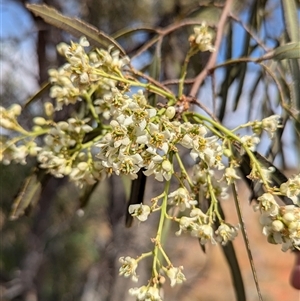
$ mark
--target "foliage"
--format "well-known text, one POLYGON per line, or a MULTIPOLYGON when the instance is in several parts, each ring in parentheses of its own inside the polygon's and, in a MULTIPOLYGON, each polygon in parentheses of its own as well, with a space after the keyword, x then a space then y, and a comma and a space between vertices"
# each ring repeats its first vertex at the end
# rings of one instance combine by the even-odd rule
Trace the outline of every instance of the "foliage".
MULTIPOLYGON (((115 39, 81 21, 66 17, 46 6, 28 5, 28 9, 48 22, 80 37, 78 42, 60 43, 56 49, 67 61, 62 67, 49 69, 49 82, 25 106, 29 106, 50 86, 50 95, 54 102, 45 101, 43 115, 34 117, 30 128, 21 125, 19 121, 24 109, 16 103, 7 108, 0 107, 1 127, 10 132, 1 139, 1 162, 6 165, 13 163, 27 164, 28 157, 36 157, 37 166, 25 181, 21 192, 14 202, 11 218, 15 219, 24 214, 25 210, 38 199, 43 187, 43 181, 50 174, 57 178, 67 177, 81 189, 93 186, 112 175, 127 176, 136 182, 144 176, 151 177, 164 185, 163 191, 144 203, 139 199, 130 200, 127 213, 141 222, 147 222, 150 215, 159 215, 156 236, 151 238, 152 248, 133 258, 125 254, 120 259, 120 274, 138 282, 137 268, 145 258, 152 257, 152 270, 149 282, 130 289, 129 293, 138 300, 162 300, 162 288, 165 278, 169 279, 171 287, 186 281, 182 266, 174 266, 164 247, 169 221, 178 225, 177 236, 185 232, 198 239, 203 248, 207 243, 229 245, 241 229, 251 260, 251 251, 248 243, 235 184, 241 178, 238 171, 248 169, 244 176, 253 183, 253 198, 256 202, 255 209, 261 213, 260 220, 269 243, 281 244, 283 251, 300 249, 300 213, 299 208, 300 174, 296 174, 288 179, 276 168, 256 151, 258 144, 268 136, 272 150, 287 123, 292 122, 295 136, 299 136, 299 117, 300 97, 295 83, 299 78, 299 42, 294 37, 293 23, 289 28, 289 42, 269 50, 244 24, 248 42, 242 57, 232 58, 232 44, 227 47, 224 61, 216 63, 224 35, 232 35, 232 21, 241 22, 230 11, 231 1, 226 1, 224 7, 219 8, 220 19, 216 26, 194 19, 175 23, 164 29, 151 29, 155 34, 132 58, 148 51, 155 45, 151 72, 144 72, 135 67, 126 52, 115 39), (266 101, 267 111, 263 112, 260 120, 248 121, 230 129, 222 124, 230 87, 238 76, 239 80, 234 103, 237 107, 243 88, 247 63, 254 63, 260 67, 259 75, 252 90, 254 94, 260 81, 268 83, 271 77, 279 93, 279 105, 283 114, 269 114, 273 106, 266 101), (194 32, 186 36, 187 51, 179 72, 171 81, 160 81, 162 47, 164 39, 187 26, 192 27, 194 32), (219 91, 222 102, 218 110, 213 106, 213 113, 198 100, 198 94, 205 79, 212 76, 212 88, 215 96, 214 76, 220 68, 225 68, 225 75, 219 91), (230 190, 234 193, 239 219, 239 225, 232 225, 225 218, 222 209, 222 201, 228 197, 230 190), (206 64, 193 79, 186 78, 193 70, 194 58, 208 56, 206 64), (258 57, 250 56, 249 48, 261 47, 266 53, 258 57), (57 120, 57 112, 71 107, 71 113, 63 120, 57 120), (183 158, 187 152, 193 162, 192 172, 183 158), (255 46, 249 44, 251 39, 255 42, 255 46)), ((140 29, 119 32, 116 37, 125 38, 140 29)), ((231 265, 235 283, 239 283, 240 273, 231 265)), ((239 300, 243 300, 245 293, 236 286, 236 293, 239 300)), ((259 298, 262 299, 253 264, 253 274, 257 287, 259 298)), ((290 7, 283 1, 285 10, 290 13, 290 7)))

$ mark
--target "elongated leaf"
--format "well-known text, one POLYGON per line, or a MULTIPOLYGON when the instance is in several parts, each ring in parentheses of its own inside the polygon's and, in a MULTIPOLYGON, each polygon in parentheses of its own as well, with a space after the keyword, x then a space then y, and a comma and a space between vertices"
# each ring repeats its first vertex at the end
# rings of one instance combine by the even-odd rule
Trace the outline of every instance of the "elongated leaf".
MULTIPOLYGON (((253 79, 253 83, 252 87, 249 90, 251 91, 249 95, 249 99, 254 99, 255 94, 257 91, 260 83, 263 77, 261 76, 263 75, 261 71, 260 70, 257 77, 254 81, 253 79)), ((255 106, 254 102, 251 102, 250 104, 250 108, 247 113, 248 119, 249 120, 251 119, 251 115, 250 115, 253 111, 253 106, 255 106)), ((256 112, 256 109, 255 110, 256 112)))
POLYGON ((300 42, 291 42, 293 43, 289 43, 282 46, 277 47, 274 51, 274 58, 275 60, 290 59, 299 59, 300 57, 300 42))
POLYGON ((47 82, 43 84, 37 92, 28 99, 24 105, 24 108, 28 107, 29 105, 40 98, 43 94, 49 90, 50 86, 50 82, 47 82))
MULTIPOLYGON (((228 92, 230 87, 238 73, 239 73, 237 69, 239 69, 241 65, 235 66, 233 66, 229 65, 225 67, 225 72, 224 80, 221 85, 221 89, 219 94, 222 99, 221 104, 219 115, 218 117, 220 121, 222 121, 225 115, 226 107, 228 97, 228 92)), ((225 52, 226 57, 225 60, 229 60, 232 56, 233 42, 233 34, 232 25, 230 22, 228 25, 228 31, 226 53, 225 52)))
POLYGON ((87 185, 82 189, 81 190, 79 201, 79 207, 80 209, 85 208, 88 204, 91 198, 92 193, 94 192, 99 182, 94 183, 96 184, 91 185, 87 185))
POLYGON ((114 33, 113 36, 115 39, 118 38, 123 37, 121 38, 127 37, 127 36, 138 32, 138 33, 142 32, 157 33, 157 30, 151 27, 148 27, 143 26, 139 27, 129 28, 124 28, 120 30, 119 31, 114 33))
POLYGON ((280 46, 269 52, 256 60, 259 62, 265 60, 275 59, 276 61, 287 59, 299 59, 300 57, 300 42, 293 42, 280 46))
POLYGON ((252 252, 250 246, 250 244, 246 230, 246 225, 245 225, 240 204, 239 197, 238 199, 237 189, 235 185, 236 184, 231 184, 234 199, 238 217, 240 225, 241 225, 241 229, 245 245, 247 252, 248 257, 252 272, 253 277, 255 284, 258 296, 258 301, 263 301, 259 283, 257 276, 256 269, 254 264, 252 252))
POLYGON ((290 41, 295 42, 299 41, 300 34, 297 13, 297 9, 296 0, 282 0, 282 4, 283 8, 285 22, 286 28, 289 38, 290 41))
MULTIPOLYGON (((247 177, 251 172, 252 163, 248 155, 246 153, 241 156, 241 160, 239 168, 243 177, 245 181, 248 185, 252 192, 251 200, 256 199, 265 192, 262 184, 258 182, 254 182, 247 177)), ((280 187, 281 184, 288 181, 287 177, 273 164, 266 158, 259 153, 254 151, 254 155, 258 161, 265 169, 272 168, 273 172, 270 176, 270 183, 269 183, 271 187, 280 187)), ((293 201, 287 197, 283 196, 278 197, 287 205, 294 205, 293 201)), ((236 143, 235 142, 234 147, 237 151, 237 157, 241 146, 236 143)))
POLYGON ((133 217, 132 216, 129 212, 128 210, 130 205, 139 204, 143 202, 144 195, 146 184, 147 177, 144 174, 142 169, 138 173, 138 178, 132 181, 132 185, 131 189, 129 202, 128 202, 126 210, 126 227, 131 227, 133 221, 133 217))
POLYGON ((67 17, 61 14, 56 10, 52 8, 45 5, 27 4, 26 7, 36 15, 44 19, 45 22, 62 29, 68 32, 77 37, 86 36, 90 43, 95 46, 101 48, 105 47, 106 48, 113 44, 117 49, 119 49, 122 54, 125 55, 125 52, 121 46, 113 39, 107 35, 103 32, 92 26, 76 18, 67 17))
POLYGON ((42 189, 42 186, 41 181, 45 174, 45 172, 37 169, 34 169, 29 176, 25 179, 21 188, 18 194, 13 203, 11 212, 10 217, 11 220, 14 220, 18 218, 23 215, 28 207, 31 206, 35 205, 38 200, 39 197, 42 189))
MULTIPOLYGON (((222 246, 222 250, 223 252, 229 267, 237 301, 245 301, 246 299, 245 289, 239 264, 237 259, 235 250, 232 241, 228 241, 226 245, 222 246)), ((218 202, 218 210, 224 221, 225 219, 225 215, 221 206, 220 202, 218 202)), ((219 226, 219 222, 217 222, 217 227, 219 226)))
MULTIPOLYGON (((299 21, 296 0, 282 0, 282 4, 284 15, 284 20, 287 34, 290 42, 294 42, 300 44, 299 39, 300 41, 299 21)), ((289 70, 293 80, 290 87, 290 96, 292 105, 300 112, 300 89, 299 90, 300 83, 300 68, 298 59, 300 51, 298 45, 298 56, 288 61, 289 66, 289 70)), ((300 114, 299 112, 296 121, 296 131, 300 132, 300 114)), ((299 150, 300 144, 299 140, 296 140, 297 146, 299 150)), ((297 55, 297 49, 294 55, 297 55)))

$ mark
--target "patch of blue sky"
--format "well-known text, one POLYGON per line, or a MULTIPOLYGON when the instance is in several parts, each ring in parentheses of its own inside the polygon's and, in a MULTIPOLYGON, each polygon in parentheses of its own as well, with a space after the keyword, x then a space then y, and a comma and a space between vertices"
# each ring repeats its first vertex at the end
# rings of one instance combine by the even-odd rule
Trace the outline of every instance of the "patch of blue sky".
POLYGON ((28 37, 28 31, 30 31, 34 25, 29 13, 25 13, 24 7, 16 2, 12 1, 6 1, 5 4, 1 3, 0 5, 1 21, 1 27, 0 38, 3 39, 14 39, 14 38, 18 39, 23 36, 28 37))
POLYGON ((2 65, 2 75, 6 72, 10 73, 13 69, 18 76, 18 79, 28 82, 27 83, 26 87, 31 87, 30 90, 38 88, 35 84, 37 71, 34 67, 36 63, 35 44, 36 36, 33 22, 29 14, 25 11, 23 6, 13 1, 6 1, 4 5, 2 2, 0 7, 1 19, 1 30, 0 34, 2 57, 3 62, 2 65))

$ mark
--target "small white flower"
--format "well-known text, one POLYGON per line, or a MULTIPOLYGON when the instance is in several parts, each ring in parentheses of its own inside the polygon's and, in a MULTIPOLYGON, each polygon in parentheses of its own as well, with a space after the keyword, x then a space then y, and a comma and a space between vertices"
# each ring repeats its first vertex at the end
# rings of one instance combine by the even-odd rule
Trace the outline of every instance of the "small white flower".
POLYGON ((196 218, 197 219, 202 223, 206 223, 208 219, 208 216, 199 208, 193 208, 190 213, 190 215, 192 218, 196 218))
POLYGON ((127 256, 127 257, 124 258, 124 257, 119 258, 119 261, 122 265, 119 270, 119 275, 124 275, 124 277, 132 277, 132 281, 136 282, 138 281, 138 277, 136 273, 136 269, 138 265, 137 261, 131 257, 127 256))
POLYGON ((193 228, 197 219, 198 218, 192 218, 184 216, 180 218, 179 225, 179 230, 175 233, 177 237, 178 236, 181 235, 182 231, 191 231, 193 228))
POLYGON ((186 280, 185 276, 182 272, 183 268, 183 266, 181 266, 177 268, 175 267, 171 267, 167 269, 166 268, 166 273, 169 278, 171 283, 171 287, 173 287, 177 284, 181 284, 186 280))
POLYGON ((173 192, 168 195, 168 204, 178 206, 180 211, 184 211, 187 208, 191 208, 192 205, 196 205, 197 203, 197 201, 192 199, 186 188, 180 187, 180 188, 173 192))
POLYGON ((90 46, 90 45, 86 37, 84 36, 80 38, 79 43, 81 46, 86 47, 90 46))
POLYGON ((212 226, 209 224, 205 224, 201 225, 197 224, 193 229, 191 232, 191 235, 199 238, 201 244, 203 245, 210 241, 212 244, 216 244, 216 242, 214 238, 214 232, 212 226))
POLYGON ((237 235, 238 228, 226 223, 222 223, 215 232, 216 234, 216 240, 222 244, 223 245, 227 245, 225 244, 229 241, 235 240, 234 239, 237 235))
POLYGON ((129 294, 132 296, 136 297, 136 299, 137 301, 141 301, 146 300, 146 294, 148 290, 148 287, 147 286, 143 286, 138 288, 137 287, 129 289, 129 294))
POLYGON ((151 211, 149 206, 147 205, 140 204, 136 204, 134 205, 130 205, 128 209, 128 210, 130 214, 138 219, 143 222, 147 220, 149 215, 151 211))
POLYGON ((286 183, 281 184, 280 188, 280 192, 284 195, 285 195, 291 199, 292 199, 295 204, 300 205, 300 174, 292 176, 286 183))
POLYGON ((198 26, 194 27, 194 34, 189 37, 189 40, 192 47, 196 47, 199 48, 200 51, 205 52, 203 51, 208 51, 212 52, 215 51, 215 50, 212 44, 212 34, 208 31, 208 27, 204 21, 200 26, 198 26))
POLYGON ((226 179, 228 185, 234 182, 235 180, 240 179, 241 179, 237 174, 235 169, 233 167, 229 167, 225 169, 225 171, 224 175, 226 179))
POLYGON ((281 123, 280 122, 280 116, 278 115, 273 115, 269 117, 263 119, 261 124, 262 128, 263 129, 267 132, 270 138, 273 138, 274 134, 277 130, 278 128, 282 127, 281 123))
MULTIPOLYGON (((154 174, 156 180, 162 182, 164 179, 168 181, 170 180, 173 173, 173 168, 171 162, 163 157, 159 155, 156 155, 152 157, 152 158, 149 165, 145 167, 148 168, 143 173, 147 176, 154 174)), ((151 151, 148 147, 147 152, 151 151)))
POLYGON ((160 295, 159 290, 156 286, 143 286, 138 288, 136 288, 138 287, 129 289, 129 294, 135 297, 136 297, 136 301, 162 301, 162 299, 160 295))
POLYGON ((260 202, 259 203, 258 205, 260 210, 268 213, 272 216, 273 216, 277 215, 279 210, 279 206, 275 200, 273 195, 269 193, 264 193, 263 195, 256 199, 260 202))
MULTIPOLYGON (((259 137, 258 137, 255 135, 250 136, 246 135, 242 137, 241 136, 241 141, 243 145, 247 146, 252 152, 255 151, 257 145, 260 141, 259 137)), ((240 152, 242 156, 245 152, 244 148, 242 147, 240 152)))

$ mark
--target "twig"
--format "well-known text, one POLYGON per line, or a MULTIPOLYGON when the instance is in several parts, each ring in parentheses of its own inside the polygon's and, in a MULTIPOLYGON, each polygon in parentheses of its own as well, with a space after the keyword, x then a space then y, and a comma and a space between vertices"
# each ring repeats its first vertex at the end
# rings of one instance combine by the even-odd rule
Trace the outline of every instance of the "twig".
MULTIPOLYGON (((174 85, 178 85, 180 81, 180 79, 169 79, 171 80, 167 80, 160 82, 165 86, 174 85)), ((185 85, 189 84, 189 85, 194 83, 195 81, 195 79, 193 78, 189 78, 191 79, 185 79, 184 82, 185 85)))
POLYGON ((150 76, 149 76, 144 73, 137 70, 133 67, 131 65, 130 70, 134 75, 135 75, 145 79, 149 82, 155 85, 165 91, 171 94, 175 94, 163 84, 159 82, 150 76))
MULTIPOLYGON (((139 49, 137 53, 133 56, 132 55, 131 59, 135 58, 140 55, 148 49, 157 42, 160 38, 165 36, 178 29, 179 28, 184 27, 182 26, 198 25, 202 23, 202 21, 196 21, 191 19, 187 19, 183 21, 175 24, 171 24, 171 25, 165 28, 161 29, 155 29, 155 30, 158 34, 158 35, 154 37, 139 49)), ((229 0, 231 1, 233 0, 229 0)))
POLYGON ((242 22, 239 18, 232 13, 230 12, 229 14, 230 18, 231 18, 242 26, 245 31, 256 41, 258 45, 262 47, 266 52, 270 51, 270 49, 254 34, 249 27, 242 22))
POLYGON ((209 71, 215 64, 220 46, 221 44, 225 23, 230 12, 231 5, 233 1, 234 0, 227 0, 220 18, 220 20, 217 27, 217 31, 215 45, 214 44, 215 50, 211 55, 209 59, 207 64, 200 74, 196 77, 195 81, 190 91, 189 95, 193 97, 196 97, 197 91, 198 93, 199 88, 207 75, 209 74, 209 71))

